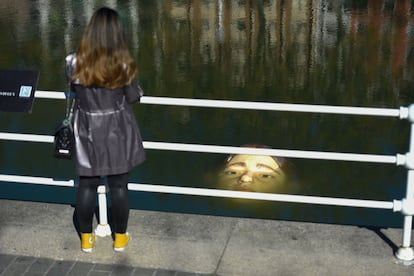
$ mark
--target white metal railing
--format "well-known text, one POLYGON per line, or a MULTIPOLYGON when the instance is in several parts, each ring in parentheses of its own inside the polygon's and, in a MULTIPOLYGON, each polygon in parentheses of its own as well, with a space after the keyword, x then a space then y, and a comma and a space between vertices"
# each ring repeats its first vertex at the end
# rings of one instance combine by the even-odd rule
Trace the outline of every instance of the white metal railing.
MULTIPOLYGON (((396 253, 397 258, 404 261, 414 261, 414 252, 411 246, 412 219, 414 212, 414 105, 397 109, 383 108, 373 108, 338 106, 252 102, 158 97, 143 96, 140 103, 149 104, 186 106, 244 109, 318 113, 393 117, 410 120, 411 126, 410 148, 408 154, 384 155, 348 153, 293 150, 269 149, 191 144, 156 142, 144 142, 144 148, 148 149, 213 153, 240 154, 266 155, 284 157, 346 161, 384 163, 405 166, 408 170, 406 198, 401 200, 383 201, 338 198, 246 192, 211 189, 179 187, 172 186, 129 183, 129 190, 152 192, 221 197, 226 197, 275 201, 325 205, 330 205, 354 207, 388 209, 401 212, 404 216, 403 235, 402 245, 396 253)), ((67 186, 72 187, 76 184, 73 180, 59 181, 51 178, 0 174, 0 181, 46 185, 67 186)), ((32 142, 53 143, 53 136, 47 135, 0 132, 0 140, 27 141, 32 142)), ((110 234, 110 230, 107 224, 106 201, 106 189, 103 185, 98 188, 98 193, 100 213, 100 223, 96 230, 98 235, 104 236, 110 234)), ((65 93, 52 91, 36 91, 35 98, 58 99, 65 99, 65 93)))
MULTIPOLYGON (((401 211, 401 202, 396 200, 392 201, 361 200, 355 199, 336 198, 313 196, 306 196, 281 194, 250 192, 223 190, 215 189, 195 188, 159 185, 153 185, 133 183, 128 183, 128 189, 135 191, 140 191, 162 193, 166 193, 186 195, 191 195, 228 198, 253 199, 261 200, 311 204, 328 205, 352 207, 387 209, 395 211, 401 211)), ((67 187, 74 187, 75 183, 74 180, 56 180, 52 178, 27 176, 9 175, 0 174, 0 181, 44 185, 51 185, 67 187)))
MULTIPOLYGON (((207 145, 178 143, 156 142, 145 142, 144 140, 143 144, 146 149, 193 152, 212 153, 242 154, 261 155, 266 155, 282 157, 308 159, 330 160, 339 161, 372 162, 370 163, 384 163, 402 165, 406 162, 406 156, 401 154, 393 155, 358 154, 352 153, 325 152, 315 151, 291 150, 253 148, 225 146, 207 145)), ((0 140, 7 140, 33 142, 53 143, 54 136, 48 135, 24 134, 17 133, 0 132, 0 140)))
MULTIPOLYGON (((397 117, 404 119, 408 117, 408 108, 402 106, 400 109, 382 108, 351 107, 347 106, 307 105, 309 104, 296 104, 278 103, 258 102, 233 101, 225 100, 196 99, 182 98, 159 97, 145 96, 141 98, 141 103, 147 104, 166 105, 180 106, 203 107, 221 108, 244 109, 257 110, 280 111, 319 113, 350 115, 375 116, 397 117)), ((59 99, 65 99, 65 95, 63 92, 47 91, 36 91, 36 98, 59 99)))

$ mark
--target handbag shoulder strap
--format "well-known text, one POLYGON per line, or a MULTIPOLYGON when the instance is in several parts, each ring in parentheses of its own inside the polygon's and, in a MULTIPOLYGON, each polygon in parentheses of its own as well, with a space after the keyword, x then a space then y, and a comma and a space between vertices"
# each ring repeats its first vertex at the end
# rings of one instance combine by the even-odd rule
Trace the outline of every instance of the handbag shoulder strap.
POLYGON ((73 91, 72 93, 70 87, 71 87, 70 83, 68 83, 68 87, 67 91, 69 91, 65 93, 66 101, 66 118, 71 119, 73 112, 75 104, 75 97, 73 91))
POLYGON ((70 120, 72 116, 75 104, 75 95, 71 90, 72 85, 71 87, 72 76, 74 71, 76 59, 76 53, 74 52, 70 52, 65 59, 66 74, 67 80, 67 92, 65 93, 66 101, 66 118, 70 120))

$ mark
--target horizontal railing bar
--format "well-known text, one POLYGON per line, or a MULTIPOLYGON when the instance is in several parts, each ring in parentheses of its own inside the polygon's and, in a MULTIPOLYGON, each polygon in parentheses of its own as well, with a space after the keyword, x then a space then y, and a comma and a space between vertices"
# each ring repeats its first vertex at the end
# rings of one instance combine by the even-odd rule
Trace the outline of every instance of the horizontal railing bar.
POLYGON ((241 154, 264 155, 293 158, 327 160, 348 161, 382 163, 397 164, 397 157, 389 155, 362 154, 350 153, 326 152, 315 151, 293 150, 270 149, 262 148, 256 148, 240 147, 208 145, 190 144, 159 142, 144 142, 144 147, 148 149, 184 151, 194 152, 213 153, 241 154))
POLYGON ((56 180, 52 178, 42 177, 25 176, 17 175, 10 175, 0 174, 0 181, 7 182, 25 183, 29 184, 50 185, 55 186, 74 187, 74 180, 56 180))
MULTIPOLYGON (((327 160, 344 161, 367 162, 375 163, 402 164, 398 159, 397 156, 387 155, 363 154, 330 152, 291 150, 272 149, 260 148, 237 147, 229 146, 206 145, 178 143, 156 142, 143 142, 144 148, 147 149, 195 152, 212 153, 231 154, 241 154, 264 155, 293 158, 327 160)), ((0 132, 0 140, 9 140, 35 142, 40 142, 53 143, 54 137, 46 135, 25 134, 0 132)))
POLYGON ((313 196, 306 196, 283 194, 262 193, 213 189, 180 187, 174 186, 154 185, 130 183, 128 184, 129 189, 135 191, 163 193, 204 196, 228 198, 251 199, 282 202, 311 204, 328 205, 369 208, 390 209, 394 209, 394 202, 369 200, 360 200, 354 199, 336 198, 313 196))
POLYGON ((302 104, 275 103, 263 102, 251 102, 241 101, 219 100, 199 99, 177 98, 144 96, 141 100, 141 102, 147 104, 168 105, 181 106, 204 107, 222 108, 243 109, 275 111, 305 112, 312 113, 342 114, 347 115, 356 115, 379 116, 400 117, 400 109, 378 108, 353 107, 341 106, 316 105, 302 104))
MULTIPOLYGON (((365 200, 311 196, 306 196, 282 194, 261 193, 212 189, 183 187, 160 185, 154 185, 133 183, 129 183, 128 188, 133 191, 148 192, 163 193, 187 195, 207 196, 212 197, 230 198, 251 199, 282 202, 327 205, 331 205, 349 207, 374 208, 381 209, 395 209, 395 207, 399 208, 399 205, 395 206, 396 201, 391 202, 387 201, 365 200)), ((74 180, 69 180, 65 181, 55 180, 53 178, 0 174, 0 181, 7 182, 12 182, 32 184, 74 187, 74 180)))
POLYGON ((13 133, 0 132, 0 140, 22 141, 31 142, 54 143, 54 136, 48 135, 31 134, 13 133))
MULTIPOLYGON (((236 101, 224 100, 198 99, 183 98, 163 97, 143 96, 140 103, 147 104, 167 105, 180 106, 203 107, 223 108, 242 109, 278 111, 302 112, 353 115, 378 116, 397 117, 403 119, 408 117, 408 108, 402 106, 400 109, 382 108, 357 107, 343 106, 316 105, 302 104, 277 103, 261 102, 236 101)), ((60 99, 65 99, 65 95, 64 92, 51 91, 36 91, 35 98, 60 99)))
POLYGON ((46 91, 36 90, 35 94, 35 98, 52 99, 65 99, 65 92, 57 91, 46 91))

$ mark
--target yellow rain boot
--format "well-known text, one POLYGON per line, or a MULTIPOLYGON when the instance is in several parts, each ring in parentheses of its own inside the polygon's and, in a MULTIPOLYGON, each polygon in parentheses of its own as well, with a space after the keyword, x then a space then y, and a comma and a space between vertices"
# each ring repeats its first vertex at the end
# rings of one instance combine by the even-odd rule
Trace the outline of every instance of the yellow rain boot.
POLYGON ((125 248, 129 242, 131 238, 129 234, 130 233, 125 233, 121 234, 119 233, 115 233, 114 250, 118 252, 121 252, 125 250, 125 248))
POLYGON ((95 235, 92 233, 81 233, 81 247, 82 251, 87 253, 91 253, 94 247, 95 241, 95 235))

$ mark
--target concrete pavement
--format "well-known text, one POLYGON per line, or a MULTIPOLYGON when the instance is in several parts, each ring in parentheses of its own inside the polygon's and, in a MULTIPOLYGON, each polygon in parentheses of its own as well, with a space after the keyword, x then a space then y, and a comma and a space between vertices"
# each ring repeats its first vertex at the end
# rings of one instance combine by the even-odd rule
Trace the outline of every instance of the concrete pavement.
POLYGON ((73 207, 66 205, 4 200, 0 200, 0 275, 157 275, 203 275, 248 276, 273 275, 414 275, 414 265, 400 263, 393 254, 402 239, 402 229, 369 229, 361 227, 271 220, 237 218, 132 210, 128 230, 133 238, 125 252, 119 253, 112 251, 112 237, 98 238, 94 252, 90 254, 82 253, 78 236, 73 223, 73 207))

